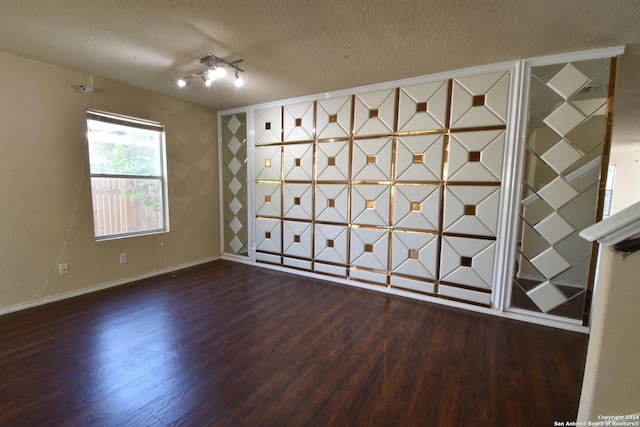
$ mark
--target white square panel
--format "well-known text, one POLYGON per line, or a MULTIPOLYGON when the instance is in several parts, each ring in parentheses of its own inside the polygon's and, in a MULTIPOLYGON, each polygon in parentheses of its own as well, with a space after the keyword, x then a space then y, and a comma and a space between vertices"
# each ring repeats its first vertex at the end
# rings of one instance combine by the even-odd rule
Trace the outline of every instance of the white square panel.
POLYGON ((280 146, 257 146, 255 149, 255 172, 257 180, 281 180, 281 163, 282 155, 280 146))
POLYGON ((438 237, 433 234, 402 232, 393 232, 392 268, 392 272, 420 278, 435 279, 436 275, 438 250, 438 237))
POLYGON ((352 172, 354 181, 387 181, 391 179, 391 171, 393 142, 393 138, 377 138, 371 139, 354 140, 353 145, 353 167, 352 172))
POLYGON ((562 304, 567 301, 567 297, 552 283, 550 281, 546 281, 527 292, 527 294, 536 305, 545 313, 562 304))
POLYGON ((360 184, 352 186, 352 205, 351 209, 352 219, 352 223, 356 224, 382 226, 389 226, 390 196, 390 187, 386 185, 372 185, 360 184))
POLYGON ((349 141, 340 141, 338 142, 330 142, 318 143, 316 146, 316 156, 317 174, 316 179, 319 181, 349 181, 350 159, 349 141))
POLYGON ((400 88, 399 113, 399 132, 421 131, 426 130, 442 129, 445 127, 448 98, 448 86, 447 81, 427 83, 400 88))
POLYGON ((566 100, 584 86, 589 81, 589 77, 585 75, 569 62, 565 67, 561 70, 552 78, 546 84, 552 88, 566 100))
POLYGON ((283 221, 282 225, 283 229, 283 254, 293 256, 304 258, 312 258, 312 234, 313 227, 311 223, 288 221, 283 221))
POLYGON ((314 136, 313 130, 314 116, 314 102, 307 102, 305 103, 285 106, 283 112, 283 134, 285 142, 312 140, 314 136))
POLYGON ((265 252, 280 253, 281 251, 281 221, 279 220, 262 218, 256 218, 255 238, 256 244, 256 250, 265 252))
POLYGON ((448 181, 466 181, 497 182, 501 181, 505 138, 505 130, 492 131, 464 132, 452 134, 450 139, 448 177, 448 181), (470 156, 479 156, 479 161, 470 161, 470 156))
POLYGON ((319 184, 316 186, 315 199, 316 197, 315 210, 316 220, 324 222, 344 223, 348 223, 349 187, 347 184, 319 184))
POLYGON ((545 162, 559 174, 565 171, 569 167, 582 158, 582 154, 570 145, 566 140, 562 139, 545 152, 541 157, 545 162))
POLYGON ((315 224, 315 231, 314 246, 315 260, 340 264, 345 264, 348 262, 347 257, 347 246, 349 229, 345 226, 341 226, 321 224, 315 224))
POLYGON ((574 227, 570 224, 561 216, 556 212, 554 213, 538 223, 534 226, 535 230, 547 240, 552 245, 563 239, 570 234, 575 231, 574 227))
POLYGON ((255 187, 256 216, 262 216, 281 217, 281 185, 273 183, 257 183, 255 187))
POLYGON ((585 120, 585 116, 578 110, 569 103, 564 103, 555 110, 544 119, 544 123, 546 124, 560 135, 564 137, 576 127, 585 120))
POLYGON ((394 226, 398 228, 420 230, 439 230, 440 199, 440 185, 404 185, 396 184, 395 189, 394 218, 394 226))
POLYGON ((298 219, 312 219, 313 199, 312 184, 297 184, 289 183, 284 185, 283 216, 285 218, 298 219))
POLYGON ((578 195, 578 192, 568 183, 561 177, 558 177, 552 181, 537 192, 537 194, 545 200, 552 207, 557 210, 569 202, 578 195))
POLYGON ((453 85, 451 108, 451 127, 460 128, 502 125, 506 123, 510 77, 510 72, 498 72, 455 79, 453 85))
POLYGON ((425 181, 440 181, 442 170, 443 158, 444 136, 442 134, 426 135, 404 136, 397 139, 396 181, 410 181, 414 182, 425 181))
POLYGON ((555 248, 551 247, 534 257, 530 261, 544 276, 546 279, 551 279, 571 267, 571 265, 555 248))
POLYGON ((281 107, 273 107, 275 108, 270 108, 258 110, 255 113, 255 143, 256 145, 281 142, 282 118, 282 111, 281 107))
POLYGON ((444 228, 445 232, 472 235, 495 236, 499 212, 500 187, 476 186, 454 186, 450 185, 445 188, 444 228))
POLYGON ((392 287, 401 289, 423 293, 434 294, 435 290, 435 286, 433 283, 411 279, 403 277, 396 275, 391 275, 390 279, 390 283, 392 287))
POLYGON ((313 172, 313 144, 293 144, 283 146, 284 172, 284 179, 294 181, 311 181, 313 172))
POLYGON ((318 139, 337 138, 345 138, 351 135, 351 112, 352 96, 345 96, 336 98, 328 99, 317 101, 317 115, 316 122, 318 139))
POLYGON ((386 89, 379 91, 355 95, 355 112, 354 135, 371 135, 393 133, 395 109, 395 89, 386 89))
POLYGON ((489 240, 444 236, 442 244, 441 257, 440 280, 447 282, 460 284, 485 289, 492 289, 492 284, 493 268, 495 252, 495 241, 489 240), (471 265, 464 265, 465 259, 470 262, 471 265))
POLYGON ((351 228, 351 241, 350 245, 351 265, 366 268, 378 270, 387 271, 389 244, 389 235, 388 231, 375 229, 361 228, 351 228))

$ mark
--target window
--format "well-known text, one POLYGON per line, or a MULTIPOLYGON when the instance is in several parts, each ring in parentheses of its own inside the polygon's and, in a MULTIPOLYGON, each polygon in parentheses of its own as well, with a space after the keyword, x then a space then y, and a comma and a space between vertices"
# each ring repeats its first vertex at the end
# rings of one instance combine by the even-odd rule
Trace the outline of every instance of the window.
POLYGON ((162 232, 168 230, 164 133, 163 124, 91 110, 87 112, 87 122, 89 155, 95 238, 99 240, 162 232))
POLYGON ((604 202, 603 215, 606 216, 610 215, 611 202, 612 194, 614 184, 615 170, 616 168, 613 164, 608 166, 607 178, 605 188, 605 195, 604 202))

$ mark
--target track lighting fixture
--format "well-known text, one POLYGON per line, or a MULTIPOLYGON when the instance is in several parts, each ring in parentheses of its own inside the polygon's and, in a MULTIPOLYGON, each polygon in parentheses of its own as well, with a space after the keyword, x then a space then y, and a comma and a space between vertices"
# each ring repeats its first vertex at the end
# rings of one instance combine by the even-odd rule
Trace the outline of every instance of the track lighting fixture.
POLYGON ((236 87, 242 87, 244 82, 239 73, 244 72, 238 65, 243 59, 229 62, 208 52, 207 55, 200 59, 199 63, 203 65, 205 69, 196 73, 181 77, 177 82, 178 87, 184 87, 189 85, 193 82, 191 78, 196 78, 200 77, 204 82, 205 86, 210 87, 213 83, 215 81, 222 78, 226 75, 226 68, 232 68, 235 78, 234 82, 236 87))

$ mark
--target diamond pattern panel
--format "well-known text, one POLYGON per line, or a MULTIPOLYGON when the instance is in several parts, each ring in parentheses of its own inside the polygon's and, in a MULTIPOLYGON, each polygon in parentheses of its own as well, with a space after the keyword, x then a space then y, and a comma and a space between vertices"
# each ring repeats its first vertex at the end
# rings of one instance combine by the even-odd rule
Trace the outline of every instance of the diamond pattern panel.
POLYGON ((348 224, 349 186, 345 184, 317 184, 315 196, 316 200, 315 209, 317 221, 348 224))
POLYGON ((416 233, 406 232, 393 232, 393 239, 392 262, 392 272, 415 277, 430 279, 436 279, 438 247, 438 236, 431 234, 416 233))
POLYGON ((314 103, 312 102, 285 106, 283 112, 283 125, 284 142, 313 140, 314 132, 313 126, 314 122, 314 103))
POLYGON ((393 128, 395 111, 395 90, 391 89, 384 90, 356 95, 355 100, 355 112, 354 123, 355 135, 366 135, 385 134, 393 132, 393 128))
POLYGON ((347 256, 348 228, 341 226, 321 224, 315 224, 315 260, 340 264, 348 264, 347 256))
POLYGON ((281 185, 273 183, 257 183, 255 187, 255 195, 256 215, 261 216, 280 217, 281 210, 281 185))
POLYGON ((312 259, 312 234, 313 226, 309 223, 290 221, 283 221, 282 225, 283 229, 283 253, 287 255, 312 259))
POLYGON ((510 72, 498 72, 456 79, 453 81, 451 115, 451 127, 460 128, 500 125, 504 125, 506 122, 510 81, 510 72))
POLYGON ((406 132, 427 130, 444 129, 446 120, 448 97, 448 86, 447 81, 441 81, 404 87, 400 89, 399 112, 399 132, 406 132))
POLYGON ((440 263, 441 267, 440 274, 443 281, 455 283, 485 289, 491 289, 495 251, 495 241, 487 240, 445 236, 443 238, 441 259, 440 263))
POLYGON ((364 268, 386 271, 388 263, 389 239, 389 233, 385 230, 361 228, 351 228, 351 242, 350 247, 351 261, 351 265, 364 268))
POLYGON ((505 130, 493 131, 465 132, 452 134, 450 139, 449 154, 449 181, 464 181, 497 182, 501 181, 505 136, 505 130), (478 161, 470 161, 474 155, 479 156, 478 161))
POLYGON ((255 148, 255 172, 257 180, 281 180, 281 163, 282 155, 280 146, 259 146, 255 148))
POLYGON ((256 237, 256 250, 265 252, 276 253, 281 253, 281 221, 279 220, 262 218, 257 218, 255 223, 256 227, 255 233, 256 237))
POLYGON ((405 182, 408 181, 440 181, 442 168, 443 159, 444 135, 417 135, 415 136, 406 136, 398 138, 397 146, 396 173, 396 180, 405 182))
POLYGON ((531 299, 542 311, 546 313, 566 302, 568 299, 552 282, 546 281, 527 292, 527 294, 531 299))
POLYGON ((274 107, 255 111, 255 145, 281 142, 282 116, 282 111, 281 107, 274 107))
POLYGON ((317 181, 349 181, 350 153, 348 140, 338 142, 318 143, 316 147, 317 181))
POLYGON ((317 101, 317 115, 316 122, 318 139, 335 138, 345 138, 351 135, 351 114, 352 96, 345 96, 336 98, 317 101))
POLYGON ((283 210, 285 218, 298 219, 312 219, 313 193, 311 184, 284 184, 284 195, 283 210))
POLYGON ((582 158, 582 154, 574 148, 565 140, 561 140, 544 153, 541 157, 545 162, 559 174, 561 174, 568 168, 582 158))
POLYGON ((445 232, 471 235, 492 236, 496 235, 497 220, 499 211, 499 205, 500 187, 473 186, 447 186, 445 194, 444 228, 445 232))
POLYGON ((284 180, 301 181, 311 181, 313 172, 313 144, 297 144, 293 145, 286 145, 283 147, 284 171, 284 180))
POLYGON ((440 198, 440 185, 396 185, 395 190, 394 217, 395 227, 398 228, 418 230, 438 230, 439 226, 440 198))
POLYGON ((362 185, 352 185, 352 222, 356 224, 382 226, 389 226, 390 197, 390 187, 386 185, 362 185))
POLYGON ((378 139, 355 140, 353 143, 353 180, 358 181, 388 181, 391 177, 391 161, 393 142, 392 138, 376 138, 378 139))
POLYGON ((552 245, 553 245, 575 231, 574 227, 570 224, 560 215, 556 212, 555 212, 534 226, 535 230, 552 245))
POLYGON ((247 157, 246 144, 246 113, 221 116, 221 140, 223 188, 222 195, 224 201, 223 212, 224 226, 223 230, 224 240, 224 252, 239 255, 246 255, 248 251, 247 212, 247 178, 246 161, 247 157))

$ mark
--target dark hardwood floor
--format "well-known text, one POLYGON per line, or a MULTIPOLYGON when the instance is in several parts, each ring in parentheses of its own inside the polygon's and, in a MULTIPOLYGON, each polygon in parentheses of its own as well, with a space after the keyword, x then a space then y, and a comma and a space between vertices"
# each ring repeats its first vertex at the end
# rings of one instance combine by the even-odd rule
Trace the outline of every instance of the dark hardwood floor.
POLYGON ((575 420, 586 353, 586 335, 436 305, 225 261, 218 261, 202 266, 0 317, 0 426, 398 426, 553 426, 554 420, 575 420))

